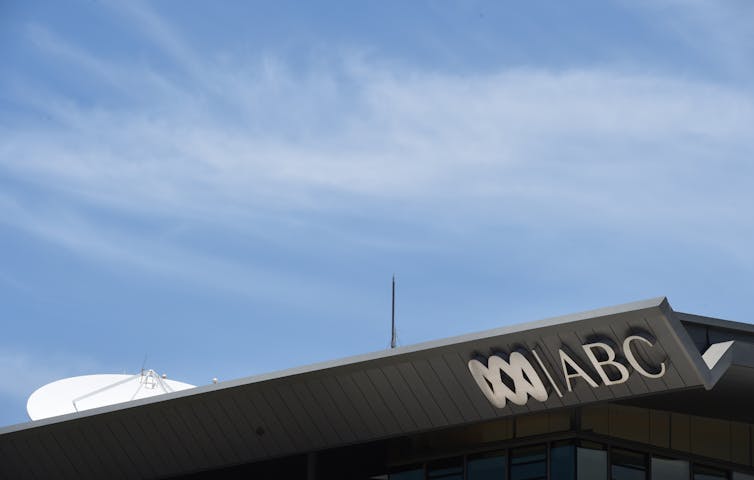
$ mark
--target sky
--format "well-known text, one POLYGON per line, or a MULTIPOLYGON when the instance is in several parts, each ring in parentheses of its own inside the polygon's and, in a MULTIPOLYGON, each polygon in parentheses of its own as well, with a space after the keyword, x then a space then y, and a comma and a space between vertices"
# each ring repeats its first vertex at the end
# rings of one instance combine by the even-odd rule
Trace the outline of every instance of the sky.
POLYGON ((205 2, 187 0, 55 2, 0 0, 0 378, 0 426, 26 422, 25 399, 42 384, 68 376, 98 373, 137 373, 143 366, 188 383, 201 385, 389 348, 392 274, 397 278, 396 314, 399 346, 665 295, 676 310, 754 323, 754 3, 744 0, 415 1, 205 2))

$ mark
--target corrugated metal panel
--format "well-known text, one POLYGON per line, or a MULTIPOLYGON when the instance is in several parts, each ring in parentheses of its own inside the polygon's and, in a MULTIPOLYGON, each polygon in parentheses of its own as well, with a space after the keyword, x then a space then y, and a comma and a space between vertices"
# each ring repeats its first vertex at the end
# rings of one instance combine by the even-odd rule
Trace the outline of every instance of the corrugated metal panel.
POLYGON ((99 475, 100 478, 105 478, 107 474, 107 468, 104 462, 102 461, 100 452, 90 446, 90 443, 82 432, 81 424, 67 429, 67 437, 69 440, 64 448, 68 451, 70 457, 76 459, 78 464, 85 465, 93 475, 88 478, 95 478, 99 475))
POLYGON ((431 397, 436 401, 442 412, 443 417, 447 420, 449 424, 459 424, 464 423, 464 418, 458 406, 452 397, 442 384, 427 360, 423 359, 416 359, 412 364, 424 385, 428 390, 431 397))
POLYGON ((55 475, 54 468, 49 463, 44 449, 38 440, 39 434, 34 432, 18 439, 14 444, 16 450, 19 454, 19 458, 23 458, 27 463, 35 477, 40 479, 51 478, 55 475))
POLYGON ((413 393, 414 398, 418 398, 427 416, 434 427, 441 427, 449 424, 448 420, 434 395, 428 390, 424 382, 415 368, 411 363, 406 362, 397 365, 397 369, 410 388, 413 393))
POLYGON ((164 419, 164 413, 153 408, 141 416, 132 416, 130 421, 140 428, 142 436, 151 438, 157 445, 151 448, 158 448, 159 445, 163 446, 160 450, 164 451, 164 456, 172 456, 177 472, 185 468, 194 460, 181 439, 176 433, 175 427, 164 419))
POLYGON ((89 447, 95 449, 102 461, 103 469, 107 474, 107 478, 135 478, 136 476, 133 472, 131 467, 128 463, 121 460, 122 453, 119 447, 114 449, 111 442, 107 442, 103 440, 102 436, 99 432, 100 428, 91 419, 86 419, 88 420, 82 427, 82 434, 87 440, 89 447))
POLYGON ((300 401, 296 397, 290 384, 279 382, 275 382, 275 386, 269 389, 270 398, 276 398, 285 405, 290 415, 290 420, 295 424, 309 448, 316 449, 327 443, 322 434, 302 406, 300 401))
POLYGON ((218 406, 222 409, 224 413, 221 428, 235 433, 240 441, 241 448, 246 458, 250 457, 265 458, 270 456, 268 450, 256 432, 258 427, 249 422, 248 417, 244 411, 239 408, 231 396, 226 395, 217 399, 218 406))
POLYGON ((382 369, 371 369, 365 372, 367 376, 376 389, 380 394, 381 399, 387 408, 395 418, 399 426, 400 431, 414 431, 419 428, 413 418, 409 413, 404 403, 396 393, 382 369))
POLYGON ((176 407, 169 406, 163 410, 163 418, 175 432, 179 439, 180 444, 188 451, 190 464, 193 464, 197 470, 203 469, 207 468, 218 460, 209 456, 209 452, 204 447, 203 442, 200 442, 199 438, 206 438, 198 431, 192 431, 191 426, 187 424, 179 413, 176 407))
POLYGON ((467 358, 463 357, 457 352, 448 352, 441 357, 447 366, 449 374, 453 376, 453 378, 459 385, 469 403, 474 409, 479 418, 495 418, 497 413, 495 408, 485 399, 477 395, 470 394, 477 386, 470 375, 466 366, 467 358))
POLYGON ((243 420, 240 418, 230 417, 223 405, 222 396, 220 396, 207 403, 206 401, 204 405, 199 404, 195 405, 195 411, 205 411, 208 415, 203 415, 204 423, 213 426, 218 431, 217 435, 221 437, 230 447, 230 449, 235 455, 238 462, 244 462, 251 458, 265 458, 264 452, 261 449, 252 447, 247 443, 246 436, 242 430, 241 424, 243 420), (207 408, 200 408, 203 406, 207 408))
POLYGON ((362 433, 361 439, 384 437, 387 433, 379 418, 368 403, 362 392, 358 387, 353 379, 350 375, 341 375, 336 377, 344 395, 341 399, 341 404, 352 402, 353 406, 357 412, 357 416, 363 420, 366 427, 366 431, 362 433))
POLYGON ((338 409, 331 396, 323 384, 317 379, 311 379, 305 383, 308 390, 313 398, 317 399, 317 404, 321 414, 322 420, 326 422, 331 426, 338 436, 339 440, 345 443, 351 443, 356 441, 357 437, 352 426, 344 412, 338 409))
POLYGON ((381 424, 383 429, 382 436, 389 436, 403 432, 394 414, 386 404, 381 394, 374 386, 364 371, 355 371, 350 375, 354 382, 360 390, 370 407, 375 416, 376 420, 381 424))
POLYGON ((307 419, 311 420, 312 423, 321 436, 323 444, 339 444, 344 442, 340 436, 326 416, 323 405, 326 402, 320 400, 313 396, 306 384, 302 382, 297 382, 291 385, 294 396, 294 400, 301 408, 307 419))
POLYGON ((273 413, 284 433, 291 441, 295 450, 301 450, 306 448, 306 446, 313 444, 313 439, 306 436, 287 406, 283 400, 274 389, 267 387, 260 388, 260 395, 256 398, 268 411, 273 413))
POLYGON ((329 397, 333 402, 352 432, 355 440, 363 440, 369 437, 370 433, 365 420, 358 412, 355 405, 349 401, 348 397, 338 381, 335 377, 321 379, 322 385, 329 397))
POLYGON ((233 397, 239 401, 239 407, 245 410, 249 415, 253 414, 264 431, 262 438, 262 442, 270 438, 268 449, 273 456, 276 453, 282 455, 286 453, 295 451, 298 447, 295 438, 287 432, 280 420, 279 415, 272 410, 260 392, 244 391, 240 391, 233 397))
POLYGON ((468 423, 478 421, 483 418, 476 409, 473 404, 469 399, 469 390, 464 388, 456 380, 452 372, 447 365, 442 355, 430 357, 429 362, 430 366, 461 415, 464 423, 468 423))
POLYGON ((156 470, 156 463, 154 467, 147 461, 143 452, 139 444, 141 439, 134 440, 124 429, 121 423, 118 419, 112 419, 107 425, 109 431, 106 436, 108 444, 114 444, 113 440, 117 440, 117 444, 123 452, 127 462, 136 473, 139 478, 143 478, 156 477, 158 474, 156 470))

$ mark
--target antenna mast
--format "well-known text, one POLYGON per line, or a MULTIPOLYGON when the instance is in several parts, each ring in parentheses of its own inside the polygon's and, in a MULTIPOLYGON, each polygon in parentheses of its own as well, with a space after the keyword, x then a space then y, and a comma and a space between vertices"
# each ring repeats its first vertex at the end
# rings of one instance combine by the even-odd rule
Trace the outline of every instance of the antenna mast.
POLYGON ((392 328, 390 348, 395 348, 397 343, 397 338, 395 324, 395 275, 393 275, 392 280, 392 328))

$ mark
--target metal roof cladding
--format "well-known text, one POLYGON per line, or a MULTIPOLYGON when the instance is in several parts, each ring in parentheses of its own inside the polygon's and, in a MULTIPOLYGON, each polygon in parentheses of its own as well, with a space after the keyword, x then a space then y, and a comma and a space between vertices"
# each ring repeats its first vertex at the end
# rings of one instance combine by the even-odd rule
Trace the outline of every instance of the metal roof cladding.
MULTIPOLYGON (((720 390, 727 398, 732 390, 754 392, 754 341, 731 340, 727 336, 713 348, 694 336, 694 328, 716 327, 746 338, 754 335, 753 326, 675 312, 663 297, 409 346, 220 383, 0 429, 0 472, 13 478, 157 478, 372 441, 532 412, 610 401, 633 402, 661 405, 667 399, 677 401, 678 396, 697 396, 699 407, 720 390), (519 405, 509 400, 502 409, 493 406, 469 369, 469 361, 517 352, 536 352, 548 393, 543 401, 531 398, 519 405), (623 360, 633 355, 637 370, 615 383, 584 380, 564 365, 563 354, 574 359, 576 365, 584 363, 586 346, 601 343, 623 360), (641 374, 639 364, 664 368, 663 375, 641 374), (646 340, 621 343, 640 336, 646 340)), ((728 413, 747 409, 729 402, 728 413)), ((709 409, 720 403, 719 399, 707 402, 709 409)))

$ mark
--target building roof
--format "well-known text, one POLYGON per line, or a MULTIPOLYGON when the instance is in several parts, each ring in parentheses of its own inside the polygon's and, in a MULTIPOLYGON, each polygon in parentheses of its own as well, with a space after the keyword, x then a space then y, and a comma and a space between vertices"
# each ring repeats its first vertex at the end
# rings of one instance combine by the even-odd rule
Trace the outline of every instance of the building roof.
MULTIPOLYGON (((727 395, 731 388, 754 388, 754 327, 747 325, 674 312, 664 297, 543 320, 229 381, 157 397, 1 428, 0 433, 0 471, 14 478, 158 478, 372 441, 521 414, 606 401, 651 402, 692 393, 704 399, 706 390, 727 395), (513 361, 512 352, 522 352, 532 363, 548 390, 545 401, 530 398, 520 406, 509 400, 503 408, 494 407, 469 369, 470 360, 488 361, 495 356, 513 361), (628 356, 638 365, 623 382, 594 387, 564 366, 564 353, 599 383, 583 345, 605 344, 617 354, 617 361, 629 366, 628 356), (711 348, 710 333, 721 341, 711 348), (661 365, 664 369, 661 376, 651 377, 661 365)), ((591 351, 604 354, 605 346, 591 351)), ((608 358, 594 359, 608 365, 608 358)), ((536 383, 523 374, 523 380, 536 383)))

